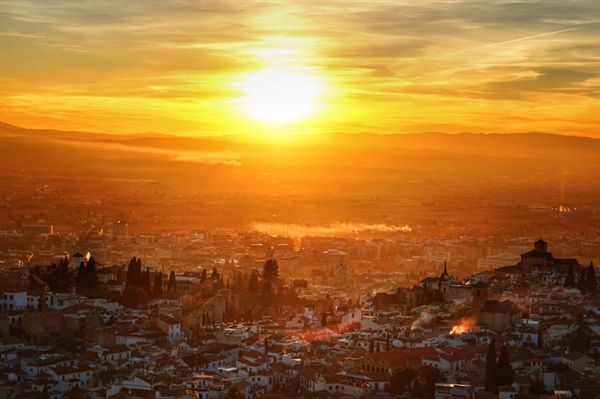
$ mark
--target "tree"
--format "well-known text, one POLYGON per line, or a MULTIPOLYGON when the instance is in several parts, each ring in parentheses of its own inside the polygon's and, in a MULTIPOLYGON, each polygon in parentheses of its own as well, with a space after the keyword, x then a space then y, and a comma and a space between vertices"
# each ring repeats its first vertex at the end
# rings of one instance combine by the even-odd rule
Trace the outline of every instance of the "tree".
POLYGON ((128 266, 126 280, 126 286, 138 287, 142 287, 142 279, 141 260, 134 256, 130 261, 128 266))
POLYGON ((575 275, 574 270, 572 265, 570 265, 568 271, 564 284, 565 287, 576 287, 575 275))
POLYGON ((207 280, 207 273, 206 268, 203 268, 201 275, 201 284, 205 283, 207 280))
POLYGON ((543 380, 540 378, 538 378, 530 384, 529 389, 529 393, 533 395, 540 395, 544 393, 546 389, 543 380))
POLYGON ((125 307, 130 308, 142 308, 146 306, 148 298, 145 290, 139 287, 130 286, 124 288, 123 294, 121 298, 121 302, 125 307))
POLYGON ((492 392, 497 393, 498 384, 497 381, 497 367, 496 358, 495 339, 493 336, 489 344, 486 358, 485 381, 485 390, 488 392, 492 392))
POLYGON ((213 267, 210 278, 212 282, 217 282, 220 280, 220 276, 216 268, 217 267, 213 267))
POLYGON ((369 352, 373 353, 375 350, 375 345, 373 340, 371 340, 369 344, 369 352))
POLYGON ((585 284, 585 288, 587 292, 591 294, 595 294, 598 292, 597 281, 595 272, 595 268, 593 264, 591 262, 586 271, 585 284))
POLYGON ((86 287, 89 293, 97 293, 99 286, 99 281, 98 279, 96 263, 93 257, 90 257, 87 263, 86 269, 86 287))
POLYGON ((136 263, 136 258, 135 255, 132 259, 131 258, 127 267, 126 280, 125 279, 126 285, 127 286, 133 286, 133 275, 135 266, 137 262, 136 263))
POLYGON ((146 293, 149 298, 152 294, 150 280, 150 272, 151 271, 147 270, 143 273, 142 278, 142 287, 146 292, 146 293))
POLYGON ((412 367, 408 367, 395 372, 391 378, 389 384, 387 388, 388 393, 394 396, 403 394, 408 390, 412 390, 412 384, 419 376, 419 371, 412 367))
POLYGON ((580 271, 579 276, 577 283, 577 287, 580 291, 585 292, 587 287, 586 280, 587 275, 586 274, 586 269, 582 267, 580 271))
POLYGON ((162 296, 163 291, 162 282, 162 272, 159 271, 155 276, 154 282, 153 293, 154 297, 158 297, 162 296))
POLYGON ((435 384, 443 381, 444 377, 440 370, 434 367, 430 366, 421 366, 419 369, 420 378, 421 382, 415 396, 421 399, 435 399, 435 384))
POLYGON ((263 266, 263 278, 264 290, 265 294, 269 296, 273 294, 274 289, 274 285, 278 277, 278 262, 274 259, 268 259, 263 266))
POLYGON ((76 281, 76 288, 78 292, 84 295, 93 295, 98 293, 99 287, 99 282, 97 274, 97 270, 95 261, 93 257, 90 257, 86 265, 82 261, 79 266, 76 281))
POLYGON ((56 292, 70 292, 74 285, 74 277, 72 272, 68 266, 68 261, 64 258, 59 261, 58 265, 54 263, 47 267, 44 279, 48 285, 51 291, 56 292))
POLYGON ((253 269, 251 273, 249 281, 248 290, 252 293, 257 293, 259 289, 259 278, 257 270, 253 269))
POLYGON ((177 287, 176 280, 176 279, 174 271, 171 271, 169 277, 167 285, 167 290, 169 291, 176 290, 176 285, 177 287))
POLYGON ((84 291, 86 282, 86 268, 84 262, 82 261, 79 266, 78 269, 76 280, 76 291, 80 293, 84 291))
POLYGON ((591 348, 591 338, 588 332, 588 328, 583 320, 583 314, 579 316, 580 320, 578 322, 579 325, 577 329, 569 335, 569 346, 571 351, 583 353, 588 354, 591 348))
POLYGON ((506 345, 502 345, 499 356, 497 362, 497 382, 498 386, 507 385, 511 385, 514 381, 514 374, 510 360, 508 349, 506 345))

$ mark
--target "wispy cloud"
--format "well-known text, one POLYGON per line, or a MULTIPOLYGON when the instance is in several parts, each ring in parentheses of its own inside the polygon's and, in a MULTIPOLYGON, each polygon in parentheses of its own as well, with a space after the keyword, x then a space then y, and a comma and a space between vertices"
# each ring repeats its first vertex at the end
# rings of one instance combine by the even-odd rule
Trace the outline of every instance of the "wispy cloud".
POLYGON ((198 163, 212 165, 219 165, 240 166, 241 164, 238 157, 231 152, 190 151, 169 149, 106 142, 97 142, 76 140, 58 139, 52 139, 48 141, 71 147, 75 147, 79 150, 89 150, 102 151, 110 154, 114 156, 116 153, 123 154, 131 153, 152 155, 163 156, 167 159, 172 161, 198 163))
POLYGON ((427 1, 352 0, 298 1, 157 1, 132 2, 125 8, 120 3, 97 0, 67 1, 4 0, 0 9, 0 46, 2 50, 0 119, 28 126, 102 130, 113 130, 119 121, 122 131, 162 130, 182 134, 228 133, 252 130, 234 109, 237 92, 234 83, 244 73, 274 64, 299 65, 322 74, 333 87, 326 112, 307 128, 325 131, 360 131, 369 127, 385 132, 445 129, 451 131, 519 131, 519 125, 535 130, 592 134, 598 127, 593 115, 599 58, 597 50, 600 45, 600 3, 594 0, 567 2, 559 0, 516 2, 477 0, 427 1), (562 122, 551 122, 553 114, 563 114, 562 122), (522 121, 523 109, 527 109, 527 122, 522 121))
POLYGON ((458 51, 449 54, 462 54, 467 52, 471 52, 505 45, 536 39, 554 35, 561 33, 569 32, 578 30, 581 28, 571 28, 567 29, 564 29, 551 32, 542 33, 503 41, 492 43, 458 51))

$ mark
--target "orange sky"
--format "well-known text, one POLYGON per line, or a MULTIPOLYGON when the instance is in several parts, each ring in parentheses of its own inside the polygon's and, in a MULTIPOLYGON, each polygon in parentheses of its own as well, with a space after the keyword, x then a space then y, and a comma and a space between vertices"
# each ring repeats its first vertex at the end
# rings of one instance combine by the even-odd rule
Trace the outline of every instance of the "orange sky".
POLYGON ((142 1, 126 2, 102 0, 62 1, 2 0, 0 7, 0 121, 30 127, 97 131, 117 133, 149 131, 191 135, 278 132, 362 132, 395 133, 431 131, 454 132, 514 132, 537 131, 600 137, 599 77, 600 65, 600 3, 594 0, 574 1, 383 1, 334 1, 312 0, 290 1, 142 1), (239 109, 245 95, 242 82, 266 70, 292 71, 319 82, 318 108, 308 116, 294 122, 273 124, 258 120, 239 109))

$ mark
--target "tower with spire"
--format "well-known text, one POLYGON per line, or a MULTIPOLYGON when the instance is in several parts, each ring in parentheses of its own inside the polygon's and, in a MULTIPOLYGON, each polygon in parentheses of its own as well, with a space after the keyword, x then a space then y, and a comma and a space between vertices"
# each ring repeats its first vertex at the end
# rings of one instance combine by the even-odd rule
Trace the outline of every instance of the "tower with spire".
POLYGON ((440 281, 444 281, 449 279, 450 277, 450 276, 447 269, 447 261, 444 261, 444 269, 441 275, 440 276, 440 281))

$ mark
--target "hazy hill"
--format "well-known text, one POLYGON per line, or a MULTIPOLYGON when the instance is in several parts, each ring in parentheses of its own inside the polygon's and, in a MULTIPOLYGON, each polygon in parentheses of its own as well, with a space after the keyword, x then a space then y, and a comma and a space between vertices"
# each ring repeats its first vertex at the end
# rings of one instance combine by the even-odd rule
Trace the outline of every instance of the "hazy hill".
POLYGON ((532 133, 506 135, 494 134, 445 134, 439 133, 387 135, 365 134, 350 135, 332 134, 292 138, 286 141, 259 141, 244 137, 183 137, 155 134, 120 135, 28 129, 0 123, 0 164, 3 170, 0 194, 5 199, 27 201, 33 188, 41 190, 46 202, 33 200, 28 209, 37 209, 47 203, 47 192, 53 192, 56 211, 75 205, 90 208, 94 199, 109 214, 134 209, 140 221, 151 215, 169 215, 169 219, 194 223, 207 222, 245 223, 258 220, 294 221, 298 220, 323 221, 352 220, 401 222, 425 214, 432 218, 443 209, 447 214, 456 216, 459 208, 471 215, 477 207, 554 206, 562 202, 589 206, 598 203, 600 188, 600 139, 532 133))

